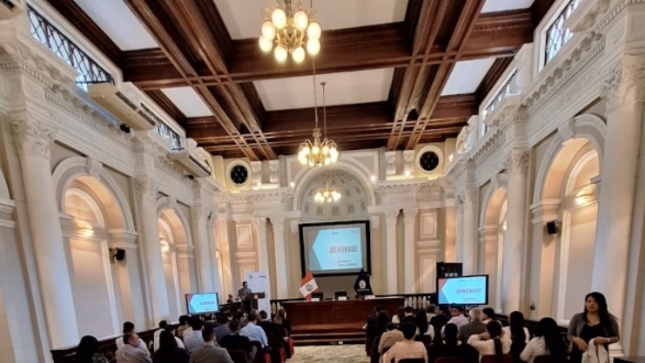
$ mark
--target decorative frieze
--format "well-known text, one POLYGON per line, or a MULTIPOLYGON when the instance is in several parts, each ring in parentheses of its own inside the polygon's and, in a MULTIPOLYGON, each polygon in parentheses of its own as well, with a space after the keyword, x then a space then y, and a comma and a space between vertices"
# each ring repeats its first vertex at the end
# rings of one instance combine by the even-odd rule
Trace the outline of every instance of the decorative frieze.
POLYGON ((135 193, 146 201, 154 203, 156 199, 158 192, 158 186, 150 177, 146 176, 137 176, 135 179, 135 193))
POLYGON ((57 132, 58 131, 54 124, 39 120, 27 112, 19 112, 10 114, 10 119, 16 139, 16 145, 19 154, 26 155, 31 155, 49 159, 54 139, 57 132))
POLYGON ((521 150, 513 150, 510 155, 506 162, 505 167, 510 175, 528 175, 529 154, 527 151, 521 150))
POLYGON ((396 151, 386 151, 385 154, 386 174, 387 176, 396 175, 396 151))
POLYGON ((622 64, 610 70, 602 88, 602 93, 605 98, 608 112, 618 107, 622 104, 633 102, 642 102, 645 98, 645 56, 641 55, 625 55, 622 60, 622 64))

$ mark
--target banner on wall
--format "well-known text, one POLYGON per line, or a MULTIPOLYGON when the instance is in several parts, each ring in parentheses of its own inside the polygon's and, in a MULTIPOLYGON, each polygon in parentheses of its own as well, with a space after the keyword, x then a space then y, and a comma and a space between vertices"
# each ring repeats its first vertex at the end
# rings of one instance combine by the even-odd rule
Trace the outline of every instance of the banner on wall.
POLYGON ((252 292, 265 292, 265 298, 258 300, 258 311, 265 310, 269 314, 271 314, 270 301, 270 283, 268 275, 264 273, 260 272, 248 272, 245 276, 245 280, 252 292))

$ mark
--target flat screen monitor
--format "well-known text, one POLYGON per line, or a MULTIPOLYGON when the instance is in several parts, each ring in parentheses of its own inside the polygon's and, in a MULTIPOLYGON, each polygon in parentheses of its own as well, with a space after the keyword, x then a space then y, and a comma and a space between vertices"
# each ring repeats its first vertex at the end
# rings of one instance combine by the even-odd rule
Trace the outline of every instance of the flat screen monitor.
POLYGON ((215 313, 219 311, 219 302, 217 293, 197 293, 193 294, 185 294, 188 314, 193 315, 197 315, 211 313, 215 313))
POLYGON ((369 221, 348 221, 344 222, 305 224, 300 224, 300 245, 302 277, 309 271, 316 277, 350 275, 355 276, 362 270, 369 274, 371 266, 370 255, 370 232, 369 221))
POLYGON ((437 282, 438 304, 443 305, 484 305, 488 304, 488 275, 475 275, 473 276, 463 276, 438 278, 437 282))

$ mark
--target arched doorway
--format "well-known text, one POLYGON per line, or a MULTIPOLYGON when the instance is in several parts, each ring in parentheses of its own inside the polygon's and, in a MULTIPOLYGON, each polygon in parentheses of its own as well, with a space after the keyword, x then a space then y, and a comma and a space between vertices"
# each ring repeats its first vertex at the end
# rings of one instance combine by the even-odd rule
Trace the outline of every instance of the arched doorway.
POLYGON ((482 213, 483 221, 480 221, 480 244, 484 252, 480 257, 480 272, 489 275, 489 305, 498 311, 502 310, 502 274, 504 242, 506 230, 507 192, 505 188, 501 187, 497 187, 493 189, 488 198, 488 203, 484 204, 485 208, 484 213, 482 213))
POLYGON ((559 322, 566 323, 576 313, 580 311, 584 295, 590 291, 593 265, 595 240, 598 210, 597 192, 598 193, 597 183, 600 172, 600 163, 597 151, 589 140, 582 138, 575 138, 567 141, 553 159, 546 175, 542 192, 542 200, 560 203, 557 210, 557 220, 559 224, 559 234, 555 235, 556 242, 555 257, 555 288, 553 302, 555 317, 559 322))
POLYGON ((186 313, 186 309, 184 299, 184 295, 197 291, 196 275, 194 269, 194 257, 192 244, 188 243, 189 240, 186 227, 182 219, 176 209, 166 208, 159 213, 158 223, 159 239, 163 262, 164 274, 168 296, 170 315, 173 320, 186 313))
POLYGON ((117 335, 120 331, 120 322, 124 320, 117 275, 111 253, 112 243, 111 231, 124 229, 124 222, 122 210, 111 193, 95 176, 79 176, 72 180, 64 192, 63 211, 68 217, 68 224, 64 230, 68 244, 68 266, 72 283, 74 302, 77 314, 78 327, 80 335, 93 335, 99 338, 117 335))

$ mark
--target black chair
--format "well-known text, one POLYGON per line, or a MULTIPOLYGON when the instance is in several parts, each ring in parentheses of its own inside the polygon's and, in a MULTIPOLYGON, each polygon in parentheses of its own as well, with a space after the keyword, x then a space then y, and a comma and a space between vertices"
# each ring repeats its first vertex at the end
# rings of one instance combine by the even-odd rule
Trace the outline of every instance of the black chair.
POLYGON ((407 359, 403 359, 399 360, 399 363, 425 363, 425 360, 422 358, 405 358, 407 359))
POLYGON ((504 354, 501 362, 498 362, 495 355, 484 355, 481 360, 481 363, 513 363, 513 361, 512 356, 508 354, 504 354))
POLYGON ((442 358, 437 358, 435 361, 435 363, 464 363, 464 362, 461 358, 449 357, 440 357, 442 358))

